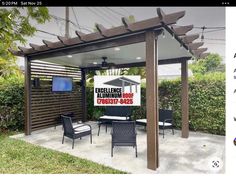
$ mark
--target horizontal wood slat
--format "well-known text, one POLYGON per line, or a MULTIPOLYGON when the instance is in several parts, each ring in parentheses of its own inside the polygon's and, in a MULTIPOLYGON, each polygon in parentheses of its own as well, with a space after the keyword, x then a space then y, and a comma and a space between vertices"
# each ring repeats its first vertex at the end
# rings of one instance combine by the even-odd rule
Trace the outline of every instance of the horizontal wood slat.
MULTIPOLYGON (((46 118, 57 117, 59 116, 59 112, 58 114, 55 114, 54 112, 51 114, 38 114, 32 115, 32 119, 37 119, 42 118, 42 119, 46 118)), ((77 112, 75 111, 73 112, 79 116, 83 115, 82 114, 82 112, 78 111, 77 112)), ((62 112, 63 114, 68 113, 70 113, 70 111, 66 111, 62 112)))
POLYGON ((57 118, 58 120, 60 114, 69 113, 73 112, 75 116, 75 119, 82 119, 82 101, 80 81, 81 81, 81 72, 78 68, 74 67, 61 66, 56 64, 50 63, 44 63, 36 61, 33 61, 31 65, 31 77, 32 83, 31 98, 31 121, 32 131, 49 127, 54 126, 58 123, 57 118), (72 77, 73 81, 73 90, 70 92, 66 92, 62 93, 52 92, 52 76, 63 76, 72 77), (34 77, 40 78, 40 87, 34 87, 34 77))

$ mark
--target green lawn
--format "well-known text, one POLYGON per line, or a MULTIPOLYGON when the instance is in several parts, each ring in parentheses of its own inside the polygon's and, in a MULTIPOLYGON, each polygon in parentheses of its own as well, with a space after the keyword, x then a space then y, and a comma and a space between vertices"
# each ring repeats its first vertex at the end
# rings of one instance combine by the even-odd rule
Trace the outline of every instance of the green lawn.
POLYGON ((62 174, 71 173, 76 174, 83 173, 100 174, 104 173, 105 174, 109 173, 113 174, 120 174, 125 173, 102 165, 87 160, 78 158, 64 153, 58 152, 48 149, 47 149, 27 143, 23 141, 18 140, 9 138, 7 135, 0 135, 0 174, 6 173, 11 174, 17 173, 26 174, 40 174, 38 173, 47 174, 55 174, 53 173, 62 174))

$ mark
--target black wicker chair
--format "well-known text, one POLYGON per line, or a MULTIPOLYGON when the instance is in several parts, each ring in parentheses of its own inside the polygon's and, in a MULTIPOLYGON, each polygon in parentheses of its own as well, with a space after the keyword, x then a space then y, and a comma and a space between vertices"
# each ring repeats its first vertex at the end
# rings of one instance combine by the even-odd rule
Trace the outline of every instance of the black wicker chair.
POLYGON ((125 121, 130 120, 131 114, 131 108, 128 106, 108 106, 105 108, 105 112, 104 115, 99 118, 98 123, 98 135, 99 137, 100 129, 101 125, 105 125, 106 127, 106 133, 107 131, 107 126, 112 124, 113 121, 125 121))
POLYGON ((80 123, 74 127, 73 126, 71 117, 63 115, 61 115, 64 132, 63 131, 62 145, 64 142, 64 138, 65 136, 72 139, 73 140, 72 145, 72 150, 74 147, 74 140, 78 138, 80 138, 80 139, 85 136, 90 135, 90 141, 92 144, 92 129, 90 125, 82 123, 80 123))
MULTIPOLYGON (((174 135, 173 118, 173 112, 172 110, 160 109, 159 110, 159 120, 158 124, 160 129, 161 129, 163 133, 162 134, 164 139, 164 130, 167 129, 172 129, 173 136, 174 135)), ((147 119, 137 119, 136 122, 137 125, 140 125, 145 127, 146 130, 147 123, 147 119)))
POLYGON ((171 110, 159 109, 159 129, 160 127, 163 131, 163 139, 164 137, 164 130, 167 129, 172 129, 172 132, 174 136, 173 120, 173 111, 171 110))
POLYGON ((116 146, 131 146, 135 147, 135 154, 137 158, 137 148, 136 135, 137 135, 135 127, 135 121, 113 121, 112 124, 112 129, 111 134, 112 138, 111 153, 112 158, 113 156, 113 148, 116 146))

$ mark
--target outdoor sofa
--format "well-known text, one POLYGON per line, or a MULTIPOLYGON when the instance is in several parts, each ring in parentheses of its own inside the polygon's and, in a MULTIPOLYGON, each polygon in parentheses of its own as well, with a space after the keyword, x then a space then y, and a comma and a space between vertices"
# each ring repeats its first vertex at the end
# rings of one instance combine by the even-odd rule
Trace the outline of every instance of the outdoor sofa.
POLYGON ((112 124, 113 121, 129 121, 131 118, 131 108, 128 106, 108 106, 105 108, 105 112, 104 115, 99 118, 98 121, 98 135, 99 137, 100 129, 101 125, 105 125, 106 127, 106 133, 107 131, 107 126, 112 124))

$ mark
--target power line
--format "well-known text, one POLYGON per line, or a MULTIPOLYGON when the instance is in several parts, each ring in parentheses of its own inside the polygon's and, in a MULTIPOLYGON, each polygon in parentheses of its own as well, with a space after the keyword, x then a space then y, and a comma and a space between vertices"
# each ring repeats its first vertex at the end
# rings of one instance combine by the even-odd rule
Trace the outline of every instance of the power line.
POLYGON ((121 8, 124 12, 128 14, 129 17, 131 14, 128 10, 123 7, 120 7, 120 10, 121 8))
POLYGON ((225 43, 220 43, 208 42, 203 42, 206 44, 219 45, 225 45, 225 43))
POLYGON ((219 39, 215 38, 205 38, 203 39, 210 40, 223 41, 225 41, 225 39, 221 39, 217 38, 219 39))
POLYGON ((61 35, 62 37, 63 35, 63 33, 61 28, 60 21, 58 19, 54 18, 55 21, 57 26, 58 26, 59 31, 61 35))
MULTIPOLYGON (((67 21, 65 18, 60 17, 53 15, 49 15, 55 19, 60 20, 65 22, 66 21, 67 21)), ((69 20, 68 19, 69 22, 75 26, 80 27, 76 25, 73 21, 69 20)))
POLYGON ((113 17, 119 21, 121 20, 120 17, 115 16, 113 12, 112 14, 109 10, 109 9, 106 8, 108 7, 104 7, 104 11, 102 12, 109 14, 110 14, 111 17, 113 17))
POLYGON ((100 14, 107 18, 109 20, 113 22, 117 20, 115 18, 115 20, 111 17, 114 17, 113 14, 110 15, 106 13, 105 8, 104 11, 100 9, 97 9, 98 12, 100 12, 100 14))
POLYGON ((48 32, 43 30, 37 29, 38 32, 41 32, 49 35, 56 36, 57 38, 58 35, 48 32))
POLYGON ((102 20, 103 18, 103 22, 104 21, 112 26, 114 25, 112 24, 111 23, 111 22, 106 19, 98 13, 97 14, 96 10, 91 9, 88 7, 86 7, 88 10, 94 14, 96 15, 94 16, 99 16, 102 20))
POLYGON ((112 11, 107 7, 105 7, 105 8, 110 15, 111 13, 112 17, 114 15, 115 18, 116 16, 117 20, 118 18, 120 22, 120 15, 119 15, 116 13, 115 13, 112 11))
POLYGON ((205 26, 199 27, 194 26, 195 29, 206 29, 204 30, 209 29, 224 29, 226 28, 222 26, 220 27, 209 27, 205 26))
POLYGON ((73 7, 71 7, 72 9, 72 11, 74 15, 75 19, 80 31, 81 31, 80 25, 79 25, 77 17, 73 7))
POLYGON ((201 29, 202 31, 198 34, 201 34, 201 40, 202 42, 205 38, 204 35, 205 33, 214 32, 222 30, 225 30, 225 27, 221 27, 217 26, 218 27, 211 27, 213 26, 209 27, 204 26, 200 27, 196 27, 196 26, 193 28, 197 29, 201 29), (204 31, 209 29, 214 29, 210 31, 204 31))
POLYGON ((33 34, 35 35, 33 36, 41 39, 45 39, 54 40, 55 38, 43 36, 37 34, 33 34))
MULTIPOLYGON (((55 19, 63 21, 66 21, 66 19, 64 18, 53 15, 49 15, 55 19)), ((94 32, 92 30, 88 29, 89 27, 84 26, 80 25, 80 29, 81 29, 85 30, 89 32, 94 32)), ((78 29, 79 29, 79 26, 73 22, 74 21, 69 20, 70 23, 78 29)))
POLYGON ((112 9, 108 7, 106 7, 106 8, 115 13, 121 16, 121 17, 125 17, 126 15, 123 14, 112 9))
POLYGON ((214 29, 216 30, 204 31, 204 33, 208 33, 221 31, 225 30, 226 29, 214 29))

